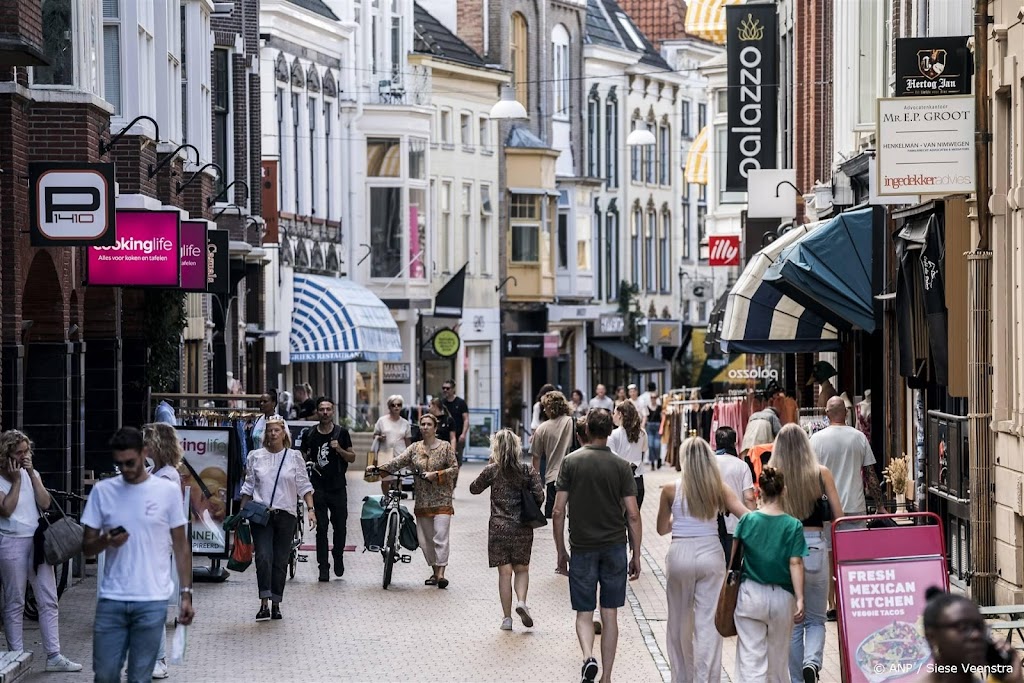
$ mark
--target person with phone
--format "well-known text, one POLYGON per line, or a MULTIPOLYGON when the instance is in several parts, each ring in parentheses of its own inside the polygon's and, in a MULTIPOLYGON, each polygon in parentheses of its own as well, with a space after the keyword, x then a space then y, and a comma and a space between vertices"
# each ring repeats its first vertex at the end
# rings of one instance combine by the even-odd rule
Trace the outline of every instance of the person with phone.
POLYGON ((992 672, 989 678, 1010 683, 1024 683, 1020 654, 1005 642, 997 643, 993 638, 977 605, 967 597, 951 594, 933 586, 926 590, 926 603, 922 618, 926 639, 931 650, 933 660, 919 680, 924 683, 975 683, 973 669, 992 672))
POLYGON ((161 641, 164 637, 168 603, 173 596, 175 585, 172 575, 172 551, 179 582, 180 602, 177 619, 179 624, 189 625, 195 616, 192 601, 192 556, 180 487, 165 479, 150 475, 145 464, 145 441, 141 430, 125 426, 114 434, 109 443, 119 475, 98 482, 90 493, 81 521, 84 528, 83 552, 90 557, 105 551, 104 571, 98 587, 96 613, 93 634, 93 670, 96 683, 118 683, 127 658, 126 680, 135 683, 152 679, 161 641))
POLYGON ((23 623, 26 583, 31 585, 37 601, 43 644, 47 654, 46 672, 78 672, 84 667, 61 654, 58 619, 58 599, 53 568, 34 553, 33 542, 39 523, 39 511, 50 508, 51 499, 33 465, 31 439, 19 430, 9 430, 0 434, 0 540, 0 574, 3 578, 3 623, 8 649, 13 652, 24 650, 23 623))

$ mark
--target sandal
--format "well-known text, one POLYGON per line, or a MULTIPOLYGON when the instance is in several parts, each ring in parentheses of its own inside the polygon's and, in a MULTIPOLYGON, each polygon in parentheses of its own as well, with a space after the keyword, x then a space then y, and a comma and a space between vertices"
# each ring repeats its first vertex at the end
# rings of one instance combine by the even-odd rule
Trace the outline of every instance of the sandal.
POLYGON ((439 589, 445 589, 448 587, 449 583, 448 579, 444 578, 439 578, 436 583, 439 589))
POLYGON ((438 581, 437 577, 433 575, 426 580, 425 579, 424 585, 431 586, 437 585, 438 581))

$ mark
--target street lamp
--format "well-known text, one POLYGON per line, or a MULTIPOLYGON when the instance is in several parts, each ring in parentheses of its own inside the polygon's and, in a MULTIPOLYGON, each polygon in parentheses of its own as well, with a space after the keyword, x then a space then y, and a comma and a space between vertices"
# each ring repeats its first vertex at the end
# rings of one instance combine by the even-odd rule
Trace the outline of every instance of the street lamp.
POLYGON ((641 122, 639 126, 635 129, 627 136, 626 143, 627 147, 646 146, 652 146, 656 144, 656 139, 654 135, 649 129, 645 122, 641 122))
POLYGON ((528 114, 524 106, 515 97, 512 87, 506 84, 502 86, 501 100, 494 104, 490 112, 490 118, 498 120, 529 119, 528 114))

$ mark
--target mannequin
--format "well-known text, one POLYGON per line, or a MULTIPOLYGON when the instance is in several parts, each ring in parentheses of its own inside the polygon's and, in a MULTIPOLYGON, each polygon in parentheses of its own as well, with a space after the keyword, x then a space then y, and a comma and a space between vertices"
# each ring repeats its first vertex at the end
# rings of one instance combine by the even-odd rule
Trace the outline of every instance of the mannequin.
POLYGON ((871 436, 871 389, 866 389, 864 393, 864 398, 857 406, 857 421, 855 426, 870 440, 871 436))

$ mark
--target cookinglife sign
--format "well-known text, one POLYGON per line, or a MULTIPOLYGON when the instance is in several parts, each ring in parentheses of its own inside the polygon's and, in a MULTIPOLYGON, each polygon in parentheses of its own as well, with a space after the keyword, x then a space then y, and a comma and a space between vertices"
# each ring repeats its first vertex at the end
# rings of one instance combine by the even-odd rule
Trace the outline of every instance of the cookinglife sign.
POLYGON ((970 94, 973 63, 967 36, 948 37, 902 38, 896 40, 896 97, 970 94))
POLYGON ((207 260, 207 230, 205 222, 195 221, 182 221, 180 232, 181 249, 180 260, 180 285, 183 291, 202 292, 207 292, 208 265, 207 260))
POLYGON ((946 194, 972 192, 975 188, 974 130, 975 124, 975 109, 973 96, 931 96, 878 99, 877 131, 878 151, 877 195, 881 196, 915 194, 946 194))
POLYGON ((225 536, 222 526, 226 515, 229 486, 228 470, 230 447, 230 430, 216 428, 200 429, 176 428, 183 454, 182 485, 190 490, 190 517, 192 533, 192 553, 207 555, 223 555, 225 551, 225 536))
POLYGON ((928 586, 940 584, 944 565, 941 559, 860 562, 838 567, 845 643, 852 652, 851 680, 875 683, 918 680, 926 671, 931 658, 931 651, 921 631, 919 619, 925 605, 925 592, 928 586))
POLYGON ((103 286, 155 287, 178 287, 180 258, 179 224, 180 214, 176 211, 118 210, 116 220, 115 241, 113 246, 88 247, 88 284, 103 286))
POLYGON ((752 170, 776 168, 777 102, 778 72, 776 50, 778 35, 776 23, 776 8, 774 4, 726 5, 727 33, 728 127, 726 191, 747 191, 748 173, 752 170))

